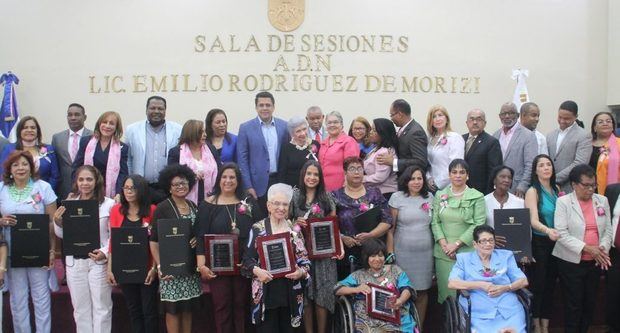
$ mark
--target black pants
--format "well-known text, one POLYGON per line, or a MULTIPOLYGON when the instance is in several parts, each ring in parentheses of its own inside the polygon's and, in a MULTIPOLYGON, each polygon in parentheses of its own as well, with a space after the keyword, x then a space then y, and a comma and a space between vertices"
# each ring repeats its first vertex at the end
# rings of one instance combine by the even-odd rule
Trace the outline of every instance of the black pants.
POLYGON ((267 217, 269 214, 267 208, 267 202, 268 198, 267 197, 268 189, 274 184, 278 183, 278 178, 277 173, 273 173, 269 175, 267 190, 264 195, 258 197, 257 200, 258 204, 260 208, 266 215, 267 217))
POLYGON ((290 311, 288 307, 277 307, 279 308, 265 310, 264 320, 256 326, 256 333, 290 333, 298 331, 298 329, 291 327, 291 316, 290 311))
POLYGON ((534 318, 539 318, 550 319, 553 312, 553 299, 556 282, 558 275, 558 259, 551 254, 555 243, 545 236, 533 235, 532 244, 532 248, 533 256, 536 262, 533 266, 532 287, 533 298, 532 303, 532 313, 534 318))
POLYGON ((159 297, 158 288, 158 280, 154 280, 151 285, 137 284, 119 284, 125 299, 130 316, 132 331, 134 333, 159 333, 159 314, 157 302, 159 297))
POLYGON ((596 304, 596 296, 600 278, 600 269, 595 266, 595 261, 582 261, 578 264, 571 263, 558 258, 558 268, 561 285, 563 292, 563 298, 565 310, 564 318, 565 320, 565 332, 570 333, 587 333, 590 324, 592 320, 596 304))
POLYGON ((607 323, 610 327, 612 333, 616 333, 620 332, 620 258, 620 250, 612 246, 610 253, 611 261, 612 265, 607 272, 607 291, 606 300, 607 298, 606 311, 607 323))

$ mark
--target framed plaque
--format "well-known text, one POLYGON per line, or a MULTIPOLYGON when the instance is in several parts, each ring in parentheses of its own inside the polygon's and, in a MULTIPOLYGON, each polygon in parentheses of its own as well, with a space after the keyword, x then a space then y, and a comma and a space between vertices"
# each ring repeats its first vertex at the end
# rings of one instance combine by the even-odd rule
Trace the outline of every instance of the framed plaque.
POLYGON ((382 211, 379 206, 376 206, 364 212, 359 214, 354 217, 354 225, 357 233, 370 232, 376 228, 380 221, 382 211))
POLYGON ((149 256, 149 247, 148 230, 144 227, 121 227, 119 228, 111 228, 111 246, 113 255, 112 260, 112 271, 118 284, 130 283, 143 284, 147 276, 149 256))
POLYGON ((50 222, 49 215, 45 214, 16 214, 17 224, 10 228, 11 236, 11 247, 10 251, 11 259, 11 267, 40 267, 49 265, 50 251, 50 222))
POLYGON ((396 325, 400 325, 400 309, 394 310, 389 307, 390 300, 399 296, 398 292, 375 284, 369 283, 368 285, 372 291, 366 296, 367 302, 367 309, 369 317, 380 319, 392 323, 396 325))
POLYGON ((313 218, 307 219, 306 231, 308 256, 312 259, 321 258, 330 258, 341 254, 342 250, 340 242, 340 235, 338 221, 337 217, 326 217, 322 218, 313 218))
POLYGON ((205 247, 204 252, 206 261, 205 264, 213 272, 218 275, 238 275, 240 272, 238 264, 240 263, 239 252, 238 236, 233 234, 204 234, 204 241, 205 247))
POLYGON ((523 257, 532 258, 531 233, 530 213, 528 208, 524 208, 520 209, 494 209, 494 226, 496 235, 506 237, 506 244, 505 248, 512 251, 518 263, 523 257))
POLYGON ((95 200, 63 200, 62 203, 66 210, 63 216, 63 253, 66 255, 72 255, 87 256, 92 251, 101 247, 100 240, 99 217, 99 203, 95 200))
POLYGON ((189 243, 191 236, 191 223, 186 219, 159 219, 157 228, 158 234, 160 261, 160 269, 163 276, 171 275, 172 276, 186 276, 195 273, 195 257, 189 243))
POLYGON ((295 271, 296 270, 295 259, 290 238, 291 236, 289 232, 285 232, 266 236, 261 236, 256 238, 256 242, 260 260, 261 267, 271 273, 274 278, 284 277, 286 275, 295 271))

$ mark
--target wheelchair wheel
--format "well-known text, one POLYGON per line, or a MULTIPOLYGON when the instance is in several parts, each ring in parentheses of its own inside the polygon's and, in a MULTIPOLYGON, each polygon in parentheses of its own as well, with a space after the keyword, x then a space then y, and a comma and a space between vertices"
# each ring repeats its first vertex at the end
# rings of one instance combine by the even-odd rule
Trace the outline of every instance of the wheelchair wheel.
POLYGON ((337 300, 334 316, 333 325, 333 332, 354 333, 354 320, 355 322, 354 311, 352 305, 349 299, 345 296, 340 296, 337 300))
POLYGON ((465 332, 461 329, 460 320, 460 316, 458 308, 458 305, 452 297, 448 297, 443 303, 442 326, 442 332, 447 333, 458 333, 465 332))

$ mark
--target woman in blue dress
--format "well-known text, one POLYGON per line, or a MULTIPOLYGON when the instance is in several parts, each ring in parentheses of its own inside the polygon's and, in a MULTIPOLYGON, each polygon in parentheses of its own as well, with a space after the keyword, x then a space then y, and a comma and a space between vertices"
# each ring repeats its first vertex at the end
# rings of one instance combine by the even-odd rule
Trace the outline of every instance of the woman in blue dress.
MULTIPOLYGON (((512 251, 495 249, 495 232, 493 228, 487 225, 479 225, 473 231, 474 246, 476 251, 457 254, 456 263, 453 267, 449 278, 448 287, 452 289, 469 290, 471 297, 471 318, 472 332, 526 332, 526 323, 525 312, 514 291, 527 287, 528 283, 526 276, 518 267, 512 251)), ((460 304, 463 309, 467 309, 467 302, 465 298, 460 298, 460 304)))
POLYGON ((0 161, 5 161, 10 154, 16 150, 22 150, 27 151, 32 155, 35 165, 35 169, 38 173, 40 179, 50 184, 53 190, 57 186, 60 177, 57 159, 53 146, 42 143, 42 133, 41 128, 37 119, 31 116, 25 116, 20 120, 16 126, 16 132, 17 138, 16 142, 5 145, 0 155, 0 161))

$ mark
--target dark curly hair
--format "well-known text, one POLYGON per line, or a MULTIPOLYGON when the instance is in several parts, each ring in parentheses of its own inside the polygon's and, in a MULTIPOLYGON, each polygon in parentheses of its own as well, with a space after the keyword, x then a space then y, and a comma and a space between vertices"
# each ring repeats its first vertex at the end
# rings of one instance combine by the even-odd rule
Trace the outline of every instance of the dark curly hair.
MULTIPOLYGON (((143 218, 150 216, 151 210, 150 189, 148 185, 148 181, 142 176, 138 174, 132 174, 127 176, 123 182, 123 188, 128 180, 132 180, 135 194, 137 199, 139 208, 138 215, 143 218)), ((127 215, 129 208, 129 203, 124 194, 124 190, 121 190, 120 195, 120 200, 121 204, 120 211, 123 215, 127 215)))
POLYGON ((190 191, 196 183, 196 177, 194 173, 191 168, 186 165, 176 164, 171 164, 166 167, 160 172, 158 181, 160 186, 164 191, 168 191, 171 187, 171 183, 173 178, 177 177, 184 178, 188 181, 190 191))
POLYGON ((369 269, 368 258, 374 255, 381 254, 387 257, 387 249, 386 245, 382 240, 374 238, 366 240, 362 242, 361 256, 362 262, 362 266, 369 269))
POLYGON ((26 159, 29 165, 30 169, 31 179, 35 180, 38 179, 38 173, 35 168, 35 166, 32 155, 29 152, 21 150, 15 150, 7 157, 3 164, 4 171, 2 177, 3 177, 3 181, 5 185, 14 185, 14 180, 11 173, 11 165, 22 157, 26 159))
POLYGON ((398 190, 404 192, 405 196, 409 196, 408 184, 412 177, 412 174, 416 171, 420 171, 422 175, 423 181, 423 185, 420 190, 420 194, 424 199, 428 198, 428 185, 427 180, 424 169, 419 164, 415 164, 406 168, 402 175, 398 179, 398 190))
POLYGON ((213 195, 217 198, 222 192, 220 184, 222 176, 225 170, 232 169, 236 175, 237 181, 237 186, 235 190, 235 194, 238 200, 242 200, 247 196, 246 192, 243 188, 242 178, 240 170, 236 163, 230 162, 222 165, 219 170, 214 187, 211 193, 213 195))

